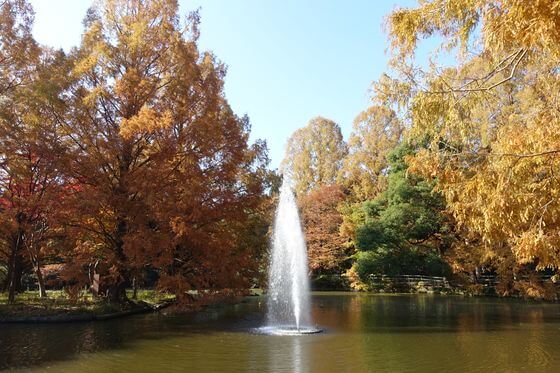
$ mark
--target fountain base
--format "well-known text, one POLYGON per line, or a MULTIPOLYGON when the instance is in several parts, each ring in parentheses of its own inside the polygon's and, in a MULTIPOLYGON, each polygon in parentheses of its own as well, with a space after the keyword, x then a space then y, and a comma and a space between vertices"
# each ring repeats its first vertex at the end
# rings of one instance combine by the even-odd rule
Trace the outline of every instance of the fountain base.
POLYGON ((294 326, 267 326, 256 329, 256 333, 271 335, 280 335, 289 336, 304 335, 315 334, 323 332, 323 329, 307 326, 298 328, 294 326))

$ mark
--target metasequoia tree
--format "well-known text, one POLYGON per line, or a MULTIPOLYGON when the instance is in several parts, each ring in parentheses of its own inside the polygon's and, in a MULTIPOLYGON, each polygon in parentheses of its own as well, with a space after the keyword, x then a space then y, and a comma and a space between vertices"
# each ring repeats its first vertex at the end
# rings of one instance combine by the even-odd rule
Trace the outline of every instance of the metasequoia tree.
POLYGON ((101 273, 103 292, 111 302, 126 300, 125 287, 145 268, 156 268, 161 276, 160 287, 176 292, 183 300, 190 289, 239 288, 245 286, 250 275, 249 250, 240 244, 246 237, 239 237, 237 228, 245 223, 263 200, 264 165, 267 161, 265 144, 248 145, 249 126, 247 118, 239 118, 232 112, 223 95, 224 68, 211 53, 200 53, 197 48, 198 14, 191 14, 184 25, 179 19, 177 2, 173 0, 107 0, 99 2, 89 11, 85 21, 86 29, 80 48, 73 54, 72 84, 67 93, 67 106, 58 117, 59 132, 66 147, 64 176, 72 192, 65 200, 65 223, 76 246, 68 258, 71 277, 83 279, 83 267, 88 265, 101 273))
POLYGON ((24 84, 28 81, 34 65, 33 61, 37 58, 39 49, 31 34, 31 29, 33 21, 33 12, 30 6, 26 0, 0 0, 0 98, 4 99, 13 89, 24 84))
POLYGON ((52 118, 48 113, 47 105, 56 105, 60 84, 55 82, 56 66, 61 63, 61 54, 39 48, 31 36, 32 11, 26 1, 2 1, 0 5, 0 42, 2 46, 0 52, 0 124, 0 260, 7 268, 5 288, 8 292, 8 300, 13 303, 16 292, 20 290, 22 274, 31 266, 38 280, 41 297, 46 295, 41 270, 41 262, 48 242, 52 236, 54 224, 51 218, 61 194, 56 159, 59 151, 52 118))
POLYGON ((353 201, 362 201, 373 198, 382 191, 386 185, 385 177, 387 166, 387 153, 397 145, 402 136, 403 126, 392 109, 383 106, 373 105, 365 111, 359 114, 355 119, 353 129, 348 142, 348 154, 345 158, 341 173, 342 182, 351 192, 353 201))
POLYGON ((347 249, 345 245, 346 241, 340 234, 339 229, 342 222, 342 216, 338 209, 339 204, 344 200, 345 196, 340 186, 336 185, 324 185, 299 198, 299 203, 302 214, 302 222, 304 229, 308 251, 309 265, 311 270, 315 276, 332 273, 340 273, 344 268, 344 264, 348 257, 347 249))
MULTIPOLYGON (((393 50, 393 65, 401 71, 400 80, 394 80, 384 86, 380 96, 382 100, 405 96, 404 107, 413 125, 411 136, 431 138, 431 147, 419 153, 413 162, 413 167, 427 176, 435 177, 460 227, 467 233, 465 247, 481 246, 479 262, 491 262, 505 277, 512 278, 511 272, 529 268, 559 268, 560 223, 557 174, 560 169, 560 122, 558 58, 560 54, 560 8, 557 1, 548 0, 529 2, 518 0, 492 1, 474 0, 424 1, 417 8, 397 10, 388 17, 388 27, 393 50), (414 53, 419 40, 434 35, 445 36, 445 48, 458 48, 462 62, 454 68, 419 71, 407 63, 414 53)), ((513 290, 505 288, 504 295, 513 290)))
POLYGON ((316 117, 310 120, 307 126, 296 130, 288 140, 286 147, 285 156, 281 166, 282 172, 291 179, 297 193, 306 193, 315 188, 336 183, 343 160, 347 153, 347 147, 345 143, 339 126, 331 120, 320 117, 316 117))
MULTIPOLYGON (((1 284, 3 289, 13 289, 19 281, 22 256, 19 252, 20 245, 14 243, 12 237, 17 234, 11 229, 15 227, 9 223, 13 215, 8 212, 9 203, 6 197, 10 176, 6 171, 10 169, 6 164, 10 151, 7 146, 5 136, 10 134, 10 128, 13 124, 13 117, 10 105, 14 102, 16 88, 23 84, 26 77, 25 72, 28 68, 27 57, 36 57, 36 45, 31 35, 32 12, 28 4, 22 1, 5 1, 0 2, 0 112, 1 116, 0 129, 2 147, 0 149, 0 164, 2 168, 0 175, 2 182, 0 189, 0 197, 2 202, 0 208, 2 231, 0 235, 0 264, 7 266, 5 284, 1 284), (19 269, 14 271, 15 266, 19 269)), ((9 301, 13 301, 15 289, 10 291, 9 301)))

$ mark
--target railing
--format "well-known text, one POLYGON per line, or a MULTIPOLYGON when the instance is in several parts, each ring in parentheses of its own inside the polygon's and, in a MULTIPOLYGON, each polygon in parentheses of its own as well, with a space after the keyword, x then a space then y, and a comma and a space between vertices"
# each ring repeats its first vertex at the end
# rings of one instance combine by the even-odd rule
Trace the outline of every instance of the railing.
MULTIPOLYGON (((541 282, 546 282, 550 281, 555 284, 560 285, 560 279, 553 278, 555 275, 546 274, 538 275, 518 275, 514 276, 514 281, 535 279, 541 282)), ((478 275, 474 280, 475 283, 480 284, 487 286, 492 287, 500 283, 500 278, 496 275, 478 275)))
MULTIPOLYGON (((451 290, 452 288, 450 283, 446 277, 438 276, 412 275, 402 275, 392 276, 377 274, 370 274, 367 282, 371 290, 377 290, 387 292, 428 292, 435 291, 437 292, 451 290)), ((534 274, 532 275, 515 275, 513 279, 516 281, 530 280, 542 283, 551 283, 556 286, 560 286, 560 275, 542 274, 534 274)), ((497 275, 489 274, 484 274, 471 278, 471 284, 477 284, 482 285, 490 293, 501 281, 497 275)), ((458 289, 463 288, 462 284, 454 284, 453 288, 458 289)))
POLYGON ((451 287, 446 277, 438 276, 412 275, 401 275, 393 276, 370 274, 369 279, 370 285, 374 286, 374 287, 391 285, 400 286, 405 286, 413 288, 421 287, 430 288, 443 288, 447 289, 451 287))

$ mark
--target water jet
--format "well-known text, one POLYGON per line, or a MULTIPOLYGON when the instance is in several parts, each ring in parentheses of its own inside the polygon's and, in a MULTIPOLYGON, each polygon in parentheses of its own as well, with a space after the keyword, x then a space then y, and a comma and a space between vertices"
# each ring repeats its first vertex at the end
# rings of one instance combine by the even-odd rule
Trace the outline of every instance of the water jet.
POLYGON ((305 240, 301 226, 299 214, 294 194, 289 180, 285 178, 280 189, 279 201, 275 217, 271 258, 269 270, 269 289, 267 299, 267 326, 260 329, 263 333, 289 335, 312 334, 322 331, 313 325, 311 318, 307 252, 305 240))

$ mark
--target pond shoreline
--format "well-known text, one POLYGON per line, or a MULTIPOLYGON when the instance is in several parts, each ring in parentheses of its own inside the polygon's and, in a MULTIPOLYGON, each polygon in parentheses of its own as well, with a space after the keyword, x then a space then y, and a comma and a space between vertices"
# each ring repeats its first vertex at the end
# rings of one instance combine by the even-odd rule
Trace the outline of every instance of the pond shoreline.
MULTIPOLYGON (((133 308, 114 312, 98 313, 94 311, 90 311, 74 313, 69 309, 60 309, 60 312, 46 315, 32 315, 24 316, 25 310, 20 314, 16 314, 11 316, 0 315, 0 324, 44 324, 86 322, 102 321, 142 314, 157 313, 172 306, 176 305, 176 300, 170 300, 155 304, 151 304, 143 301, 137 302, 133 308)), ((373 294, 382 296, 401 295, 432 295, 444 297, 487 298, 521 300, 533 303, 560 303, 556 300, 552 300, 528 298, 519 296, 512 296, 502 297, 495 294, 477 294, 462 290, 455 289, 446 292, 434 291, 423 292, 413 291, 388 292, 382 291, 358 291, 317 289, 316 292, 327 293, 348 292, 358 294, 373 294)), ((185 313, 202 312, 209 307, 222 307, 242 303, 244 302, 244 297, 234 297, 234 298, 215 303, 205 304, 199 308, 195 308, 178 311, 175 313, 185 313)), ((258 294, 254 293, 245 297, 265 296, 264 293, 258 294)))
MULTIPOLYGON (((151 303, 144 301, 132 301, 127 305, 131 308, 116 310, 112 309, 107 312, 102 312, 103 306, 110 306, 110 304, 101 304, 98 309, 80 311, 70 308, 44 308, 39 311, 46 312, 43 314, 29 314, 38 311, 27 304, 21 304, 21 309, 11 314, 2 314, 2 307, 6 305, 0 304, 0 325, 5 324, 42 324, 86 322, 102 321, 142 314, 157 313, 177 305, 177 301, 173 298, 168 300, 162 300, 156 303, 151 303)), ((245 296, 234 296, 230 298, 222 299, 217 302, 211 302, 194 306, 190 308, 178 308, 169 312, 174 314, 200 312, 209 307, 221 307, 236 304, 243 303, 245 297, 260 296, 257 292, 249 295, 245 296)))
POLYGON ((101 321, 147 313, 158 312, 174 304, 174 300, 153 305, 145 302, 139 302, 135 304, 133 308, 123 310, 114 312, 98 313, 91 311, 72 313, 72 310, 66 309, 60 309, 60 312, 46 315, 35 315, 29 316, 16 315, 4 316, 0 315, 0 324, 26 323, 30 324, 37 323, 56 323, 79 322, 101 321))

